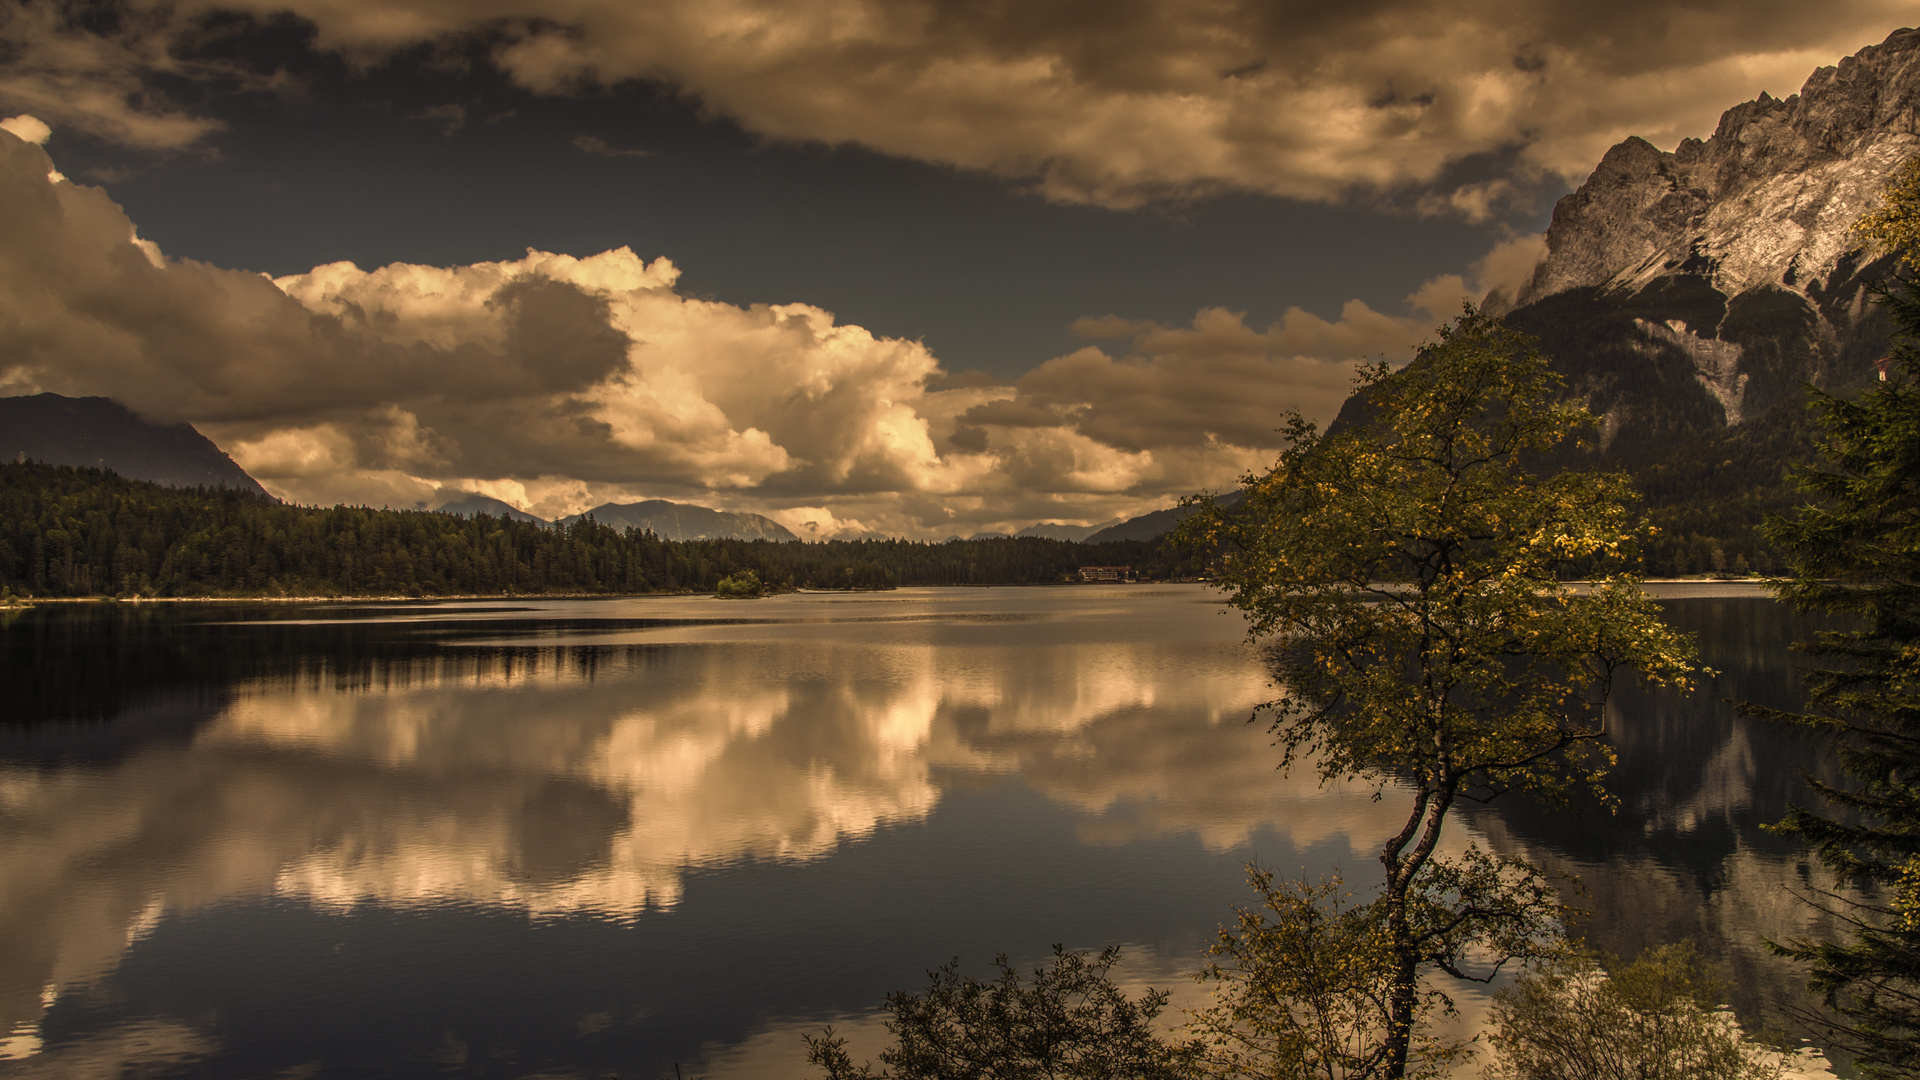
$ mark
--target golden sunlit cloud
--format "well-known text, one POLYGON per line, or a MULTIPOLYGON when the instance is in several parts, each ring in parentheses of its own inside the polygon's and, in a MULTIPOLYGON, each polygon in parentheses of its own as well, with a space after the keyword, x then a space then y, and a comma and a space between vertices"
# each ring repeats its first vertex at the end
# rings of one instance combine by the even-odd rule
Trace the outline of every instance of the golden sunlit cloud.
MULTIPOLYGON (((1388 315, 1354 300, 1332 321, 1294 308, 1264 330, 1223 309, 1204 309, 1185 327, 1103 318, 1078 325, 1093 345, 1043 363, 1013 383, 953 379, 923 342, 880 337, 807 303, 735 305, 684 295, 673 262, 620 248, 583 258, 530 250, 523 259, 442 268, 398 263, 370 270, 339 262, 275 279, 167 256, 99 189, 65 181, 42 147, 0 130, 0 298, 0 392, 111 396, 154 420, 194 422, 272 492, 300 503, 432 506, 462 492, 491 492, 549 518, 607 502, 663 497, 776 514, 811 538, 878 533, 934 538, 1051 520, 1090 523, 1157 509, 1194 490, 1222 487, 1271 460, 1288 410, 1325 422, 1347 395, 1355 362, 1381 356, 1401 362, 1436 323, 1495 279, 1436 278, 1408 299, 1409 315, 1388 315)), ((1534 248, 1517 240, 1488 257, 1500 274, 1534 248)))

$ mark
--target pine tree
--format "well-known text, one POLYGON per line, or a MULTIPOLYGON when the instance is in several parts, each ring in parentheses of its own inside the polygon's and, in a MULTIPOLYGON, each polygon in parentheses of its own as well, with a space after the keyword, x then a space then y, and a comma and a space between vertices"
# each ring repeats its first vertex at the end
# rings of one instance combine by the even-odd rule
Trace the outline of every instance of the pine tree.
POLYGON ((1788 575, 1775 589, 1794 608, 1849 617, 1852 629, 1828 631, 1795 646, 1822 666, 1807 674, 1808 711, 1798 715, 1750 709, 1830 732, 1848 784, 1809 783, 1828 805, 1824 812, 1796 805, 1778 827, 1806 839, 1842 882, 1878 887, 1863 893, 1830 893, 1826 899, 1852 927, 1846 940, 1776 942, 1775 949, 1805 963, 1829 1013, 1822 1021, 1869 1075, 1889 1077, 1920 1074, 1920 278, 1920 231, 1920 161, 1895 176, 1881 210, 1861 223, 1860 233, 1902 254, 1902 265, 1880 298, 1895 327, 1890 364, 1881 381, 1852 397, 1814 390, 1810 406, 1823 427, 1822 463, 1801 468, 1796 477, 1810 501, 1791 516, 1770 520, 1766 532, 1788 555, 1788 575))

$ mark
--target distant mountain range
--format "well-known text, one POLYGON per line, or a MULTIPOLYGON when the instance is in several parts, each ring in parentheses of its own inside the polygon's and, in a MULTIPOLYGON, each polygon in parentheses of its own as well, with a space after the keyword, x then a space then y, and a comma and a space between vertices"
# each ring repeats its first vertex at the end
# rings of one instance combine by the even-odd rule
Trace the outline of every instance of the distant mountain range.
POLYGON ((1014 537, 1039 537, 1058 540, 1077 542, 1084 541, 1102 530, 1122 523, 1123 519, 1116 518, 1088 526, 1074 526, 1053 522, 1040 523, 1023 528, 1014 533, 1014 537))
MULTIPOLYGON (((1192 510, 1175 506, 1129 519, 1099 530, 1086 537, 1086 543, 1099 543, 1117 541, 1148 541, 1168 533, 1190 514, 1192 510)), ((1236 490, 1219 495, 1217 502, 1226 507, 1238 505, 1244 497, 1244 492, 1236 490)))
MULTIPOLYGON (((618 529, 632 528, 649 531, 666 540, 720 539, 761 539, 773 541, 798 541, 798 536, 776 522, 759 514, 716 511, 703 507, 660 500, 648 500, 629 504, 608 503, 586 511, 600 523, 618 529)), ((569 524, 587 515, 571 515, 560 520, 560 524, 569 524)))
MULTIPOLYGON (((118 403, 103 397, 71 398, 47 393, 0 399, 0 460, 34 460, 50 464, 105 468, 125 477, 178 487, 223 486, 266 495, 266 490, 216 445, 188 424, 161 425, 147 421, 118 403)), ((620 529, 649 530, 664 539, 759 539, 798 542, 797 535, 761 514, 726 512, 660 499, 631 503, 606 503, 588 511, 598 522, 620 529)), ((440 512, 470 517, 479 514, 545 524, 546 520, 498 499, 473 493, 462 493, 435 508, 440 512)), ((1091 527, 1043 523, 1021 530, 1018 535, 1080 541, 1107 526, 1124 527, 1129 523, 1106 522, 1091 527)), ((569 515, 561 524, 579 520, 584 515, 569 515)), ((1004 534, 979 534, 980 540, 1004 534)))
POLYGON ((221 486, 267 495, 265 489, 213 443, 189 424, 156 425, 106 397, 71 398, 50 393, 0 398, 0 461, 33 460, 49 464, 110 469, 123 477, 176 487, 221 486))
MULTIPOLYGON (((795 534, 764 516, 747 513, 729 513, 660 499, 628 504, 606 503, 589 511, 598 522, 618 528, 649 529, 665 539, 733 538, 738 539, 799 540, 795 534)), ((1006 539, 1014 537, 1039 537, 1071 542, 1087 542, 1096 536, 1105 540, 1149 540, 1166 533, 1184 516, 1174 507, 1130 519, 1114 519, 1087 527, 1048 522, 1029 526, 1014 533, 983 532, 964 537, 953 535, 948 541, 1006 539)), ((545 520, 495 498, 469 493, 437 507, 440 512, 471 516, 482 513, 545 524, 545 520)), ((1237 491, 1222 498, 1229 506, 1239 501, 1237 491)), ((562 525, 582 519, 583 514, 561 518, 562 525)))
POLYGON ((468 493, 459 498, 443 503, 435 509, 439 512, 469 517, 485 514, 498 518, 503 518, 543 524, 549 524, 547 520, 518 509, 501 500, 481 495, 468 493))

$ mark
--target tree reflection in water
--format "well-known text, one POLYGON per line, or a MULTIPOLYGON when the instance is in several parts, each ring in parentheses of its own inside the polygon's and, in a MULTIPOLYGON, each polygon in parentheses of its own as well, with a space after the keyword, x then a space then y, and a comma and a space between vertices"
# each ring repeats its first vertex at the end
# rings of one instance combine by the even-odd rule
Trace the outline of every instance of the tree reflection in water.
MULTIPOLYGON (((1278 777, 1264 727, 1243 720, 1272 690, 1234 620, 1203 589, 921 590, 869 598, 797 596, 734 606, 692 599, 470 605, 38 608, 0 630, 8 684, 36 688, 10 702, 0 753, 0 1012, 20 1068, 61 1071, 81 1052, 134 1062, 169 1053, 212 1075, 259 1074, 319 1061, 331 1072, 426 1061, 455 1073, 670 1066, 705 1056, 752 1073, 765 1034, 865 1011, 945 958, 1134 942, 1162 973, 1184 971, 1241 890, 1241 864, 1371 873, 1373 846, 1394 823, 1365 788, 1278 777)), ((1721 678, 1689 702, 1619 698, 1619 815, 1494 808, 1451 837, 1576 866, 1592 887, 1598 943, 1619 953, 1687 934, 1736 969, 1743 1011, 1777 1009, 1795 982, 1757 947, 1757 935, 1804 932, 1812 924, 1780 884, 1797 880, 1798 852, 1759 831, 1796 788, 1792 763, 1819 759, 1803 737, 1740 721, 1718 699, 1794 693, 1781 645, 1799 625, 1764 599, 1676 602, 1721 678)))

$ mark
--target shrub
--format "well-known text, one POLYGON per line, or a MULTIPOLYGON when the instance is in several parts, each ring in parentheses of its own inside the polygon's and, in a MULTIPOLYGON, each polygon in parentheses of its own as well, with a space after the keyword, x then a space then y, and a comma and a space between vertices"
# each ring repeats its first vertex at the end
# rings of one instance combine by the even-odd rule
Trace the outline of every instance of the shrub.
POLYGON ((1192 1080, 1201 1076, 1196 1046, 1162 1035, 1153 1022, 1167 1001, 1166 991, 1152 991, 1131 1000, 1108 977, 1120 955, 1116 946, 1091 957, 1055 946, 1052 965, 1035 970, 1030 984, 1001 955, 995 959, 1001 976, 990 983, 958 974, 956 961, 930 973, 931 983, 924 995, 901 991, 888 997, 886 1027, 896 1041, 879 1055, 883 1070, 875 1073, 870 1062, 856 1066, 832 1030, 808 1039, 809 1061, 823 1069, 828 1080, 1104 1080, 1122 1077, 1144 1080, 1192 1080))

